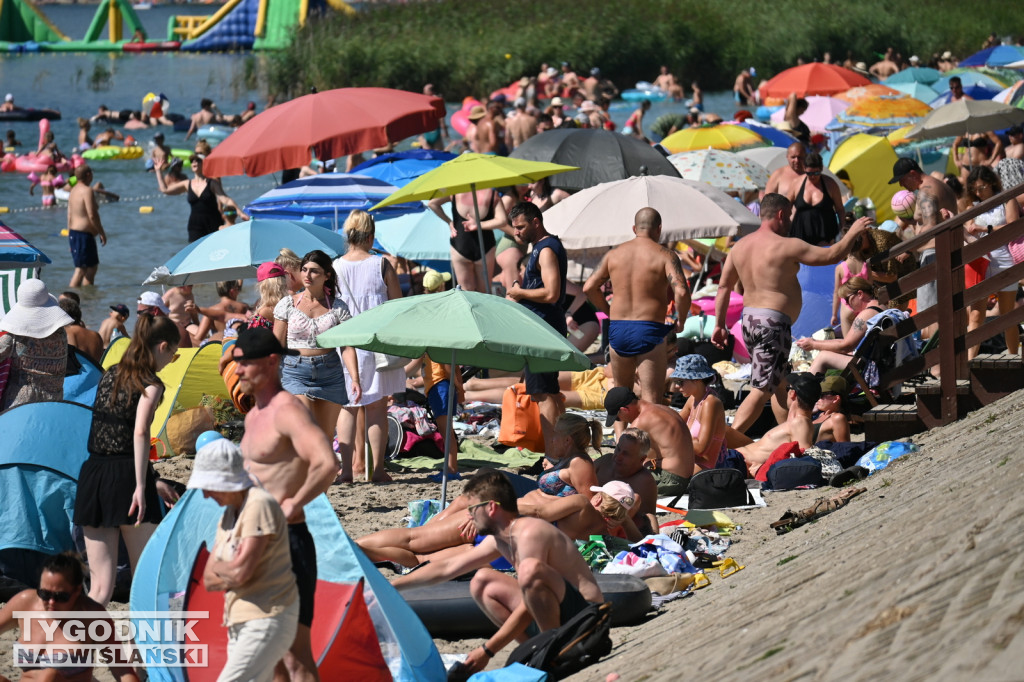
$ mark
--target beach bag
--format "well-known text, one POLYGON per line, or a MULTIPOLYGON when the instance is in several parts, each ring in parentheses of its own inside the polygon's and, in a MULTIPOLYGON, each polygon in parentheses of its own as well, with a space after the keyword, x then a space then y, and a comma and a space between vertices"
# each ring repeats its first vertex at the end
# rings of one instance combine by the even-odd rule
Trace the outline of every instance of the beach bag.
POLYGON ((401 422, 396 415, 389 413, 387 418, 388 430, 388 441, 385 454, 388 461, 409 457, 425 457, 437 459, 443 458, 444 437, 434 430, 421 435, 407 424, 401 422))
POLYGON ((517 383, 507 389, 503 395, 502 409, 498 442, 507 446, 523 448, 538 453, 544 452, 544 441, 541 427, 539 407, 525 392, 525 384, 517 383))
POLYGON ((768 488, 774 490, 790 490, 805 486, 824 486, 826 482, 823 476, 821 462, 810 456, 805 456, 781 460, 772 465, 768 471, 766 480, 768 488))
POLYGON ((588 606, 560 627, 543 632, 518 646, 507 659, 505 667, 517 663, 548 672, 550 680, 560 680, 586 668, 610 653, 612 646, 610 635, 610 620, 612 603, 607 602, 588 606))
POLYGON ((738 470, 731 468, 700 471, 691 478, 688 489, 689 499, 688 510, 706 509, 718 509, 751 505, 755 503, 747 488, 744 477, 738 470))
POLYGON ((187 454, 194 455, 196 451, 196 441, 203 432, 213 430, 215 426, 214 412, 212 408, 205 406, 200 406, 172 414, 168 419, 165 426, 167 444, 175 454, 187 454))

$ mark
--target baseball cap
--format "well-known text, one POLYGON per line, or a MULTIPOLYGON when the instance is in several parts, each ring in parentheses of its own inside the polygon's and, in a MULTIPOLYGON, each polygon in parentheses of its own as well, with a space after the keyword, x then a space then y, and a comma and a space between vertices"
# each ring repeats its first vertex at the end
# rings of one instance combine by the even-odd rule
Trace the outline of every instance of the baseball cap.
POLYGON ((561 99, 562 98, 557 96, 552 98, 550 102, 550 106, 554 107, 557 106, 564 106, 563 100, 561 99))
POLYGON ((274 261, 262 263, 258 268, 257 273, 257 278, 258 282, 277 277, 284 277, 286 273, 284 269, 274 261))
POLYGON ((289 349, 282 346, 271 330, 264 328, 252 328, 241 331, 235 345, 241 351, 241 355, 233 354, 234 359, 252 360, 267 357, 273 354, 294 356, 299 354, 298 350, 289 349))
POLYGON ((158 309, 165 315, 169 315, 170 311, 168 307, 162 299, 159 293, 152 291, 145 291, 140 296, 138 300, 138 305, 150 308, 154 307, 158 309))
POLYGON ((11 102, 15 99, 14 98, 13 94, 9 93, 8 92, 5 96, 5 102, 11 102))
POLYGON ((130 314, 130 309, 124 304, 109 305, 110 309, 115 311, 127 318, 130 314))
POLYGON ((899 158, 893 167, 893 177, 889 180, 889 184, 893 184, 897 183, 908 173, 912 171, 923 172, 916 160, 908 158, 899 158))
POLYGON ((591 492, 602 492, 610 496, 616 500, 625 508, 630 511, 637 502, 637 496, 633 489, 627 483, 613 479, 603 486, 590 486, 591 492))
POLYGON ((822 394, 827 393, 834 393, 844 395, 848 389, 847 381, 840 375, 828 375, 821 380, 820 384, 822 394))
POLYGON ((165 139, 165 136, 163 132, 158 132, 154 134, 154 140, 161 140, 165 139))
POLYGON ((424 290, 432 292, 443 288, 444 284, 450 281, 452 277, 450 273, 443 273, 432 270, 429 270, 424 274, 422 282, 424 290))
POLYGON ((787 376, 787 381, 789 385, 789 389, 794 390, 801 401, 812 406, 820 398, 822 390, 820 379, 815 375, 809 372, 801 372, 797 373, 792 373, 787 376))
POLYGON ((622 408, 639 399, 629 388, 617 386, 609 390, 606 394, 604 404, 608 414, 606 420, 606 426, 612 426, 618 419, 618 411, 622 408))
POLYGON ((1020 125, 1014 125, 1007 129, 1007 134, 1013 136, 1021 135, 1024 134, 1024 128, 1020 125))

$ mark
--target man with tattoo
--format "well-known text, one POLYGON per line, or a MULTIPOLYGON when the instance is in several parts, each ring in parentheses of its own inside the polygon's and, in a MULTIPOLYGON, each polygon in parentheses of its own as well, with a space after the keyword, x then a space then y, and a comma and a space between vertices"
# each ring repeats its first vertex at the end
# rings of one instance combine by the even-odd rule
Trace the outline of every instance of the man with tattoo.
POLYGON ((609 338, 612 371, 615 386, 632 387, 638 373, 642 400, 657 404, 662 402, 667 368, 666 346, 663 341, 673 326, 665 323, 670 298, 674 301, 677 314, 675 329, 681 332, 691 303, 691 296, 678 258, 675 253, 660 244, 662 221, 660 214, 652 207, 641 208, 635 216, 633 230, 635 237, 609 251, 583 287, 590 301, 610 318, 609 338), (601 287, 610 280, 615 293, 610 306, 601 291, 601 287))
MULTIPOLYGON (((954 215, 958 212, 956 196, 946 183, 923 173, 917 161, 909 158, 899 158, 893 168, 893 176, 889 184, 899 183, 904 189, 916 192, 916 208, 914 218, 914 226, 915 234, 922 234, 942 222, 941 210, 944 209, 954 215)), ((936 304, 937 294, 936 283, 933 281, 917 289, 917 311, 920 312, 936 304)), ((922 267, 935 261, 935 241, 931 239, 918 247, 919 264, 922 267)), ((934 330, 934 324, 923 333, 929 337, 934 330)))
POLYGON ((751 358, 751 391, 738 409, 733 424, 735 430, 745 432, 762 412, 766 400, 774 393, 773 409, 779 424, 787 418, 787 384, 784 378, 789 371, 789 356, 792 343, 791 327, 802 309, 802 290, 797 278, 800 264, 815 266, 835 264, 845 258, 854 244, 859 244, 870 220, 867 216, 855 221, 840 241, 826 248, 812 245, 799 239, 789 237, 792 204, 786 197, 775 193, 765 194, 760 206, 761 226, 757 231, 739 240, 729 253, 723 268, 716 300, 716 323, 711 340, 718 346, 723 348, 730 334, 725 321, 730 292, 735 288, 743 290, 744 304, 741 321, 743 337, 751 358))

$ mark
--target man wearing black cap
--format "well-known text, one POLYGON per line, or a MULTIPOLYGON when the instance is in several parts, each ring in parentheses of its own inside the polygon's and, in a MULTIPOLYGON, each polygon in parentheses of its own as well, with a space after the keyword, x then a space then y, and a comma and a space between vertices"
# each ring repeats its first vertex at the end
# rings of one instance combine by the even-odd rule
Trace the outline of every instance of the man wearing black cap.
POLYGON ((102 340, 104 348, 108 347, 111 341, 122 336, 129 336, 124 325, 130 314, 129 308, 124 304, 117 304, 109 306, 111 311, 101 324, 98 331, 102 340))
MULTIPOLYGON (((896 184, 916 194, 915 224, 914 229, 916 234, 922 234, 943 221, 942 210, 946 210, 954 216, 957 212, 956 196, 950 187, 942 181, 924 173, 917 162, 910 158, 899 158, 893 168, 893 175, 888 184, 896 184)), ((936 284, 934 281, 917 288, 917 311, 920 312, 934 305, 937 299, 936 284)), ((935 243, 933 238, 918 247, 919 263, 921 267, 935 261, 935 243)))
POLYGON ((310 640, 316 579, 316 552, 312 537, 305 523, 303 507, 319 495, 327 491, 338 471, 338 463, 327 437, 317 425, 309 411, 297 398, 282 389, 279 377, 279 365, 283 355, 297 355, 298 351, 284 348, 271 331, 263 328, 243 330, 232 350, 241 391, 255 399, 255 405, 246 415, 241 448, 249 474, 277 500, 288 521, 292 566, 295 573, 300 597, 299 626, 292 646, 284 661, 291 680, 317 680, 318 676, 310 640))
POLYGON ((735 450, 742 455, 748 470, 748 478, 753 478, 757 471, 780 445, 796 441, 802 450, 813 445, 812 409, 820 398, 822 392, 820 379, 809 372, 790 373, 786 378, 788 386, 787 393, 787 416, 786 420, 770 430, 756 442, 751 441, 735 450))
POLYGON ((617 420, 644 431, 650 436, 651 445, 648 460, 653 463, 653 471, 658 484, 658 495, 669 496, 684 494, 694 471, 694 456, 692 438, 686 424, 676 411, 668 407, 640 399, 628 388, 617 386, 608 391, 605 397, 605 406, 607 411, 606 426, 612 426, 617 420))
POLYGON ((1004 150, 1005 158, 1016 159, 1024 159, 1024 128, 1020 125, 1011 126, 1007 131, 1008 143, 1004 150))

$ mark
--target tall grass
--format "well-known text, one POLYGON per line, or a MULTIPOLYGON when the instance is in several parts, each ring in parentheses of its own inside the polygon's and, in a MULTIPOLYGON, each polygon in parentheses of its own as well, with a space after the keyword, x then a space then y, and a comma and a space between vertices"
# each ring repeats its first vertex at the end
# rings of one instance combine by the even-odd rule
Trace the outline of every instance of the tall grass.
POLYGON ((291 46, 268 60, 268 86, 281 97, 316 89, 376 85, 417 91, 430 81, 449 99, 488 93, 525 75, 535 75, 541 62, 555 65, 566 59, 585 71, 595 65, 621 87, 653 78, 664 63, 685 83, 698 79, 705 89, 730 88, 738 70, 755 65, 760 77, 769 77, 802 59, 813 60, 828 52, 839 62, 849 53, 870 64, 890 45, 907 57, 916 53, 926 62, 933 53, 949 50, 964 56, 976 52, 987 35, 1021 25, 1016 3, 940 0, 895 5, 885 0, 729 0, 631 0, 627 2, 599 2, 595 0, 423 0, 400 4, 373 4, 353 18, 334 16, 310 22, 296 34, 291 46))

